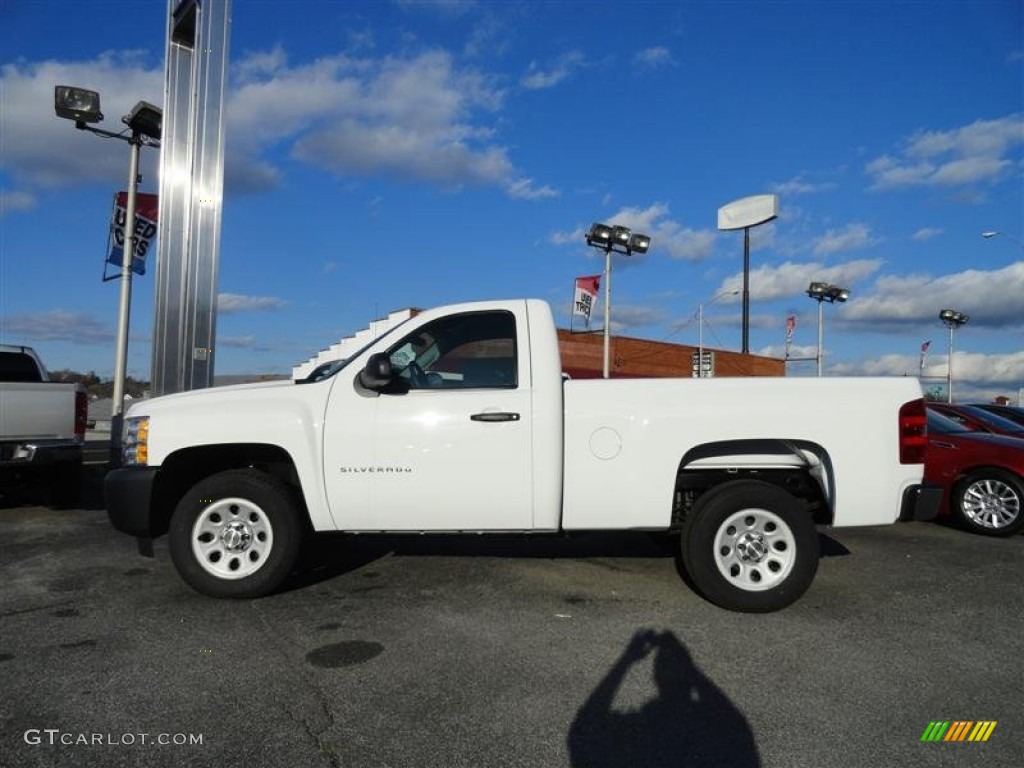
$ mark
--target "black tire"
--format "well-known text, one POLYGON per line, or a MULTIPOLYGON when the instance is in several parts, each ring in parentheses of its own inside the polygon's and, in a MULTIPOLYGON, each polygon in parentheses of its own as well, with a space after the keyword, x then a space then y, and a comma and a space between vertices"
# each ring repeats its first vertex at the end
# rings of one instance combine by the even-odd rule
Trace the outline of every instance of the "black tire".
POLYGON ((695 587, 708 600, 726 609, 748 613, 771 612, 788 606, 804 594, 812 582, 817 570, 820 553, 819 539, 811 517, 802 502, 777 486, 758 481, 739 480, 714 488, 700 498, 685 523, 682 539, 683 564, 695 587))
POLYGON ((253 469, 223 471, 204 479, 191 488, 180 500, 170 521, 169 546, 173 562, 183 580, 201 594, 219 598, 253 598, 265 595, 278 588, 290 572, 300 549, 304 529, 299 517, 298 506, 289 487, 275 477, 253 469))
POLYGON ((1024 527, 1024 481, 1014 474, 998 469, 984 469, 973 472, 958 482, 951 500, 951 511, 953 516, 962 527, 977 534, 996 537, 1007 537, 1019 533, 1024 527))

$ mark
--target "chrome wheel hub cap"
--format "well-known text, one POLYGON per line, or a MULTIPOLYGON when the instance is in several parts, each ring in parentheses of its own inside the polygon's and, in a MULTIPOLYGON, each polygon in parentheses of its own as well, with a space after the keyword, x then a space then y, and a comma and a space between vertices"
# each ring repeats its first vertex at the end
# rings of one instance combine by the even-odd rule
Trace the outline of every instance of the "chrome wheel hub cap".
POLYGON ((962 504, 963 511, 966 517, 977 525, 985 528, 996 529, 1002 528, 1014 522, 1019 516, 1021 509, 1021 499, 1012 487, 997 479, 983 479, 972 483, 965 489, 962 504))
POLYGON ((250 547, 253 537, 252 530, 250 526, 245 523, 239 522, 232 522, 225 526, 221 536, 221 543, 228 552, 242 552, 250 547))
POLYGON ((784 582, 792 571, 797 555, 797 547, 793 532, 783 519, 769 510, 752 508, 739 511, 726 518, 716 532, 714 541, 716 566, 727 582, 736 587, 748 591, 764 591, 775 587, 784 582))
POLYGON ((263 566, 273 547, 273 529, 264 511, 252 501, 244 498, 228 498, 215 501, 204 508, 197 517, 192 530, 192 553, 197 563, 208 573, 220 579, 236 580, 250 576, 263 566))

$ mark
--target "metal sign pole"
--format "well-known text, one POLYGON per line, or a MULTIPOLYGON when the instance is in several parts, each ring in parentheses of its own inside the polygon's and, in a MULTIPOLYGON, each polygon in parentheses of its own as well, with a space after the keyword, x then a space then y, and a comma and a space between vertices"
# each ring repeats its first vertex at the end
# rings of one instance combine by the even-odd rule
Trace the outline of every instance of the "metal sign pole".
POLYGON ((135 221, 139 158, 142 139, 138 132, 134 132, 129 142, 130 154, 124 233, 120 279, 120 292, 112 399, 110 467, 120 467, 122 448, 122 430, 126 379, 132 281, 132 267, 134 255, 135 221))

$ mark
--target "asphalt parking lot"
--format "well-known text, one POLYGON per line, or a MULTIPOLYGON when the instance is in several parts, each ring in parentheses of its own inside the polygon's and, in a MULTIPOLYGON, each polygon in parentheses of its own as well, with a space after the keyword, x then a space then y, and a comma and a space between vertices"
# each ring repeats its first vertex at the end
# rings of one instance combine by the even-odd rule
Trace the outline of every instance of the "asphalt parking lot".
POLYGON ((986 539, 930 523, 823 532, 824 559, 808 595, 783 612, 761 616, 729 614, 700 600, 680 579, 677 563, 642 534, 594 534, 570 538, 332 537, 316 545, 286 591, 257 601, 227 602, 200 597, 178 580, 162 540, 152 560, 138 556, 134 542, 110 529, 98 493, 98 472, 93 471, 81 509, 48 509, 23 499, 0 498, 0 764, 7 766, 467 766, 990 766, 1024 766, 1024 618, 1020 609, 1024 580, 1024 538, 986 539), (924 730, 934 721, 997 721, 988 742, 921 742, 924 730))

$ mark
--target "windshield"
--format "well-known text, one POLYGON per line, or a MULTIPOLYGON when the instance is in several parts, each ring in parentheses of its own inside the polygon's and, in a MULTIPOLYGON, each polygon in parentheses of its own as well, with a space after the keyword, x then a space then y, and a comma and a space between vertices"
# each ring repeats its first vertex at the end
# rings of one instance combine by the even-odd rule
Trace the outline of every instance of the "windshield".
POLYGON ((975 406, 968 405, 960 406, 963 412, 978 421, 990 426, 998 431, 1003 432, 1012 433, 1016 435, 1024 435, 1024 426, 1004 417, 975 406))

